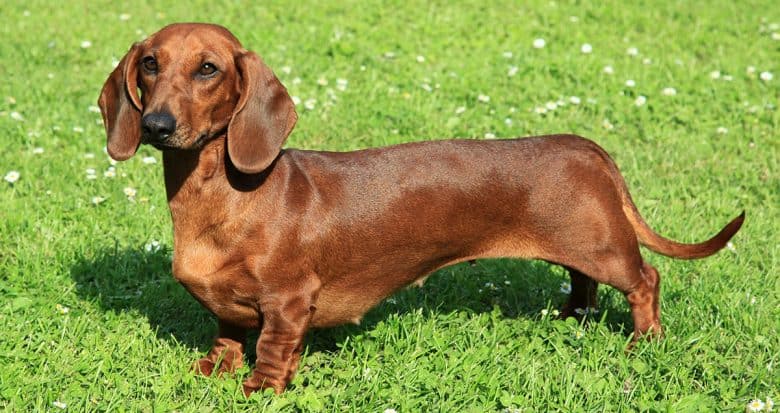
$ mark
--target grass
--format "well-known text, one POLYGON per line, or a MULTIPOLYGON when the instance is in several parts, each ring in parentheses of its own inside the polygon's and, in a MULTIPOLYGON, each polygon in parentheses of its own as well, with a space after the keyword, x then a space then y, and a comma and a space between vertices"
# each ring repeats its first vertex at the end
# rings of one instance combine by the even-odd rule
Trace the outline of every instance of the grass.
POLYGON ((18 171, 16 183, 0 181, 0 408, 11 411, 290 411, 416 412, 421 411, 742 411, 751 399, 780 399, 780 293, 778 137, 780 82, 778 27, 780 10, 769 1, 659 2, 648 4, 607 1, 592 5, 569 1, 491 2, 273 2, 266 5, 158 2, 151 6, 119 8, 115 2, 73 2, 53 9, 47 1, 4 2, 0 70, 0 174, 18 171), (284 395, 241 396, 240 384, 248 369, 228 378, 195 378, 188 373, 189 363, 207 351, 217 323, 170 276, 171 227, 164 195, 159 152, 146 148, 104 177, 110 165, 103 151, 105 136, 93 107, 105 78, 131 43, 175 21, 210 21, 228 26, 247 47, 261 54, 301 103, 299 122, 287 146, 315 149, 344 150, 441 137, 499 138, 570 131, 595 139, 616 158, 646 219, 662 234, 684 241, 703 240, 744 208, 748 213, 746 225, 733 241, 734 247, 706 260, 686 262, 645 254, 662 275, 662 318, 668 335, 664 341, 641 343, 632 355, 624 352, 631 328, 626 302, 617 291, 601 287, 602 311, 587 324, 555 320, 551 313, 567 299, 558 289, 567 278, 562 270, 542 263, 499 260, 450 267, 434 275, 423 288, 403 291, 371 311, 363 324, 310 332, 299 375, 284 395), (564 104, 539 115, 536 110, 560 99, 564 104), (127 186, 138 192, 131 201, 123 192, 127 186), (544 49, 531 46, 536 38, 546 39, 544 49), (581 53, 583 43, 592 44, 592 54, 581 53), (774 80, 760 80, 762 71, 774 74, 774 80))

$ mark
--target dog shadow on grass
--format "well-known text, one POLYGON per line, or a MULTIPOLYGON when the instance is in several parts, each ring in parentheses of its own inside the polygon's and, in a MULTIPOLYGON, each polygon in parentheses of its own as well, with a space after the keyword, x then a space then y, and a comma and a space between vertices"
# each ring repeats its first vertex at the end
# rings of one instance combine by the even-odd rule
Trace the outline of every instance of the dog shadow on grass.
MULTIPOLYGON (((541 310, 560 308, 566 300, 566 295, 560 291, 561 284, 570 281, 564 269, 537 261, 507 260, 479 260, 475 264, 463 263, 433 273, 421 288, 411 287, 398 292, 366 314, 361 324, 313 330, 305 340, 309 352, 326 351, 337 351, 337 345, 352 336, 359 335, 376 328, 376 324, 394 314, 399 315, 419 311, 425 316, 463 312, 474 314, 490 312, 497 308, 505 318, 538 317, 541 310)), ((95 302, 105 311, 135 313, 146 318, 160 339, 171 340, 201 351, 208 351, 217 329, 215 318, 196 301, 172 276, 170 252, 164 249, 156 250, 134 249, 102 250, 90 257, 84 257, 75 262, 70 271, 77 288, 77 294, 83 299, 95 302)), ((600 287, 601 310, 607 312, 603 322, 612 331, 628 335, 631 324, 630 314, 621 293, 606 287, 600 287)), ((254 359, 254 345, 255 335, 251 334, 247 350, 250 362, 254 359)))

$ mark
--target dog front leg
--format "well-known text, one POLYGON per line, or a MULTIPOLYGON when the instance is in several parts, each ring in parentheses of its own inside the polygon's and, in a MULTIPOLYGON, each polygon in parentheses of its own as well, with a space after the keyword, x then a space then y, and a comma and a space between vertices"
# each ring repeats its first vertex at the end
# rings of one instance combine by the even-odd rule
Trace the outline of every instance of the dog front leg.
POLYGON ((232 373, 243 365, 243 360, 245 336, 245 329, 236 326, 219 319, 219 332, 214 341, 214 345, 207 355, 194 363, 193 368, 197 373, 207 376, 211 375, 216 367, 219 375, 226 372, 232 373))
POLYGON ((293 378, 297 370, 303 346, 303 340, 314 311, 313 300, 312 296, 298 296, 288 297, 281 302, 277 301, 271 306, 262 306, 264 322, 257 343, 257 362, 251 376, 243 384, 244 393, 248 396, 253 392, 260 389, 273 388, 277 394, 281 393, 293 378))

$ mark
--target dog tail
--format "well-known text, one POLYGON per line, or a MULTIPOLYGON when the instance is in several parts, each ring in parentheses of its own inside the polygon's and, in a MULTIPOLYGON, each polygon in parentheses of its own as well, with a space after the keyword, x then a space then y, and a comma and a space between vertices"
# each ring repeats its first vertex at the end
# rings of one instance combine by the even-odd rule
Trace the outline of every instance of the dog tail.
POLYGON ((727 245, 728 241, 734 236, 741 227, 745 218, 745 210, 724 227, 713 237, 703 242, 690 244, 682 243, 661 236, 652 229, 641 216, 630 195, 626 184, 616 165, 603 149, 596 146, 600 155, 606 162, 609 167, 612 178, 621 196, 625 215, 633 227, 639 241, 643 245, 653 251, 669 257, 685 259, 694 259, 707 257, 717 252, 727 245))
POLYGON ((626 191, 624 191, 623 202, 623 209, 629 221, 633 227, 640 243, 651 250, 658 253, 671 257, 685 259, 694 259, 707 257, 722 249, 741 227, 744 221, 745 215, 744 211, 725 226, 713 237, 701 243, 687 244, 674 241, 664 237, 653 231, 643 219, 626 191))

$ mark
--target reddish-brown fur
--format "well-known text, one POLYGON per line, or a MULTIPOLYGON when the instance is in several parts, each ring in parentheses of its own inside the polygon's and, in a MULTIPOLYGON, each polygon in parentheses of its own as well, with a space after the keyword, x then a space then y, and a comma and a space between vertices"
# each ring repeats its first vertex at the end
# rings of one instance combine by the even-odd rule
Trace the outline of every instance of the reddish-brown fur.
POLYGON ((634 322, 634 339, 645 334, 660 335, 658 272, 640 256, 639 244, 674 258, 700 258, 716 253, 739 230, 745 216, 741 214, 710 240, 699 244, 680 244, 657 235, 639 216, 616 165, 598 145, 578 136, 558 135, 494 141, 456 140, 413 143, 344 153, 280 149, 296 121, 294 106, 285 89, 258 56, 244 48, 225 28, 204 24, 174 24, 133 46, 106 82, 99 100, 108 136, 107 148, 111 156, 122 161, 132 156, 143 141, 163 150, 165 181, 174 230, 173 274, 185 288, 219 319, 219 334, 212 350, 195 364, 200 373, 231 372, 242 364, 245 330, 259 329, 256 366, 244 385, 245 393, 269 387, 281 393, 296 371, 306 329, 356 321, 381 299, 447 265, 483 257, 515 257, 546 260, 569 268, 573 291, 563 313, 567 317, 578 308, 595 307, 597 283, 612 285, 627 296, 634 322))

